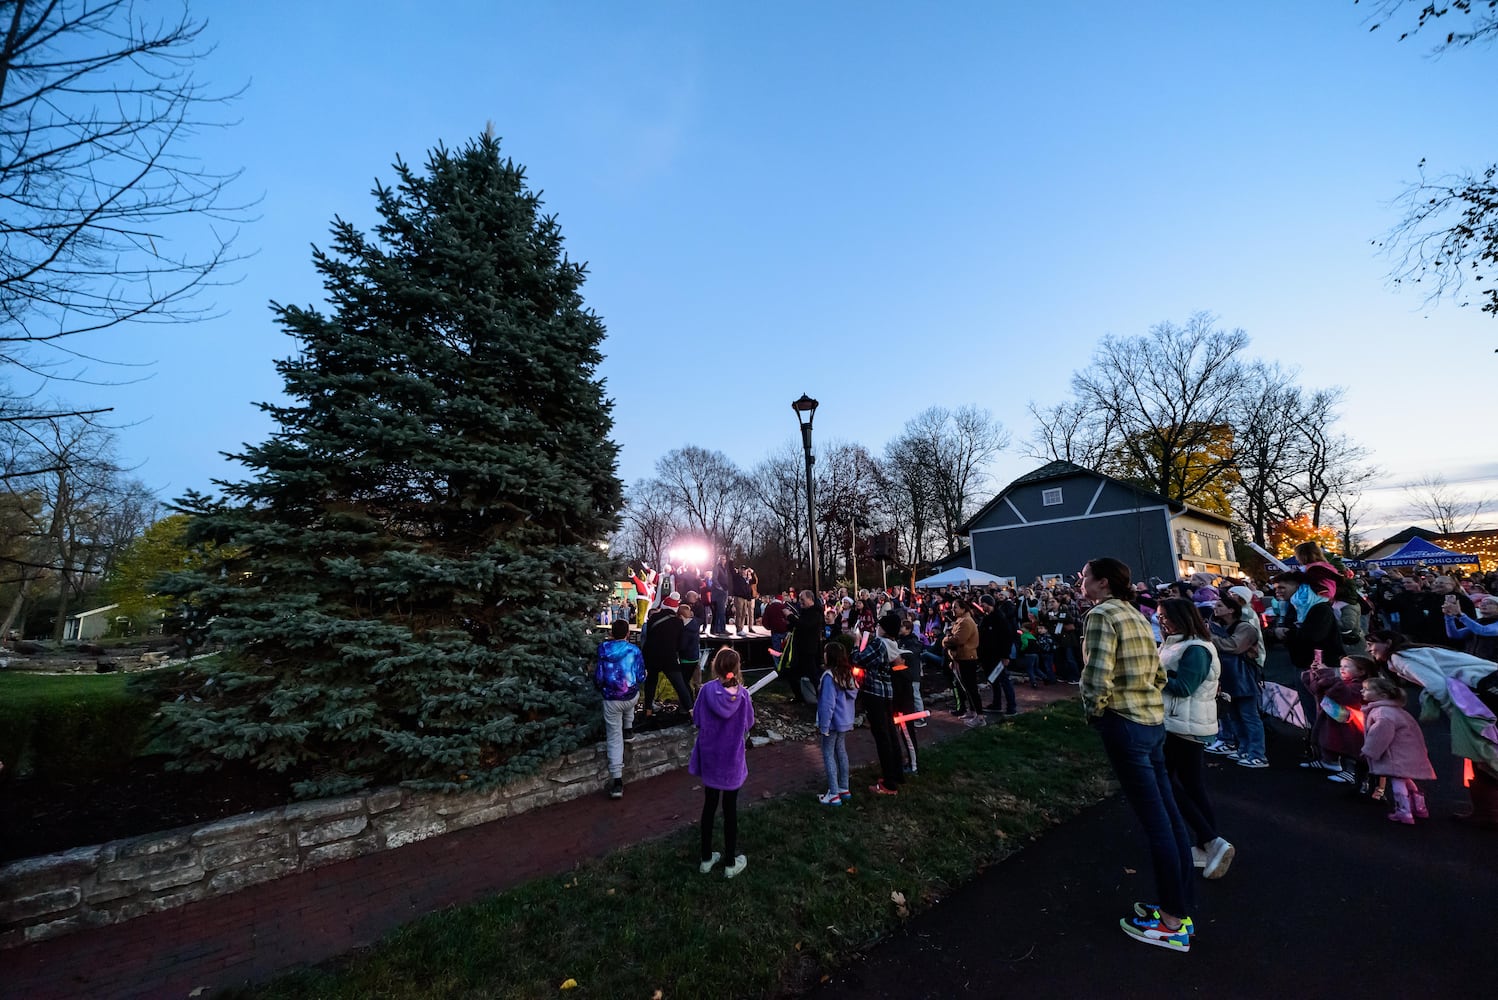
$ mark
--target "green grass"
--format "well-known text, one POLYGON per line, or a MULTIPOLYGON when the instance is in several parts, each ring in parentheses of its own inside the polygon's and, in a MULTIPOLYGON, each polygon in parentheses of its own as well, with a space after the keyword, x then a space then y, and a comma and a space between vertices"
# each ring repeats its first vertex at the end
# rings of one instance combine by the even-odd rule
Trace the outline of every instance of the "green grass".
POLYGON ((921 753, 921 776, 906 785, 897 800, 856 793, 852 804, 829 810, 805 794, 740 811, 740 849, 750 858, 747 871, 732 882, 696 871, 696 827, 586 863, 564 876, 541 879, 481 903, 425 917, 331 968, 307 971, 279 980, 253 995, 269 998, 650 997, 657 988, 667 997, 763 997, 803 988, 988 866, 1106 794, 1106 764, 1074 701, 1022 716, 1016 723, 964 733, 921 753), (907 913, 890 897, 903 893, 907 913), (578 986, 558 994, 568 978, 578 986))
POLYGON ((157 706, 126 691, 126 674, 80 675, 54 675, 0 672, 0 759, 6 762, 7 776, 21 777, 32 776, 70 781, 103 776, 123 766, 141 748, 147 723, 157 706))

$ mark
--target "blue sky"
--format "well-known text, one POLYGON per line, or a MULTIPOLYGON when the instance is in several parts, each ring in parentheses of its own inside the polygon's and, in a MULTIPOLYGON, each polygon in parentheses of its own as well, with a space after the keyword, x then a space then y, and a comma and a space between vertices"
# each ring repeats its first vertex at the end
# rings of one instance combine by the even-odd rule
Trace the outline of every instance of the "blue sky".
MULTIPOLYGON (((309 252, 336 213, 361 225, 372 221, 370 187, 397 155, 418 163, 434 143, 460 144, 490 122, 560 219, 573 258, 591 263, 586 299, 609 326, 605 365, 626 483, 648 475, 662 452, 691 443, 722 450, 746 468, 798 433, 789 402, 805 391, 819 399, 818 440, 858 440, 877 452, 921 407, 980 403, 1022 438, 1031 430, 1025 404, 1057 402, 1101 335, 1133 335, 1204 309, 1251 335, 1254 354, 1300 368, 1304 384, 1347 386, 1344 429, 1370 447, 1391 485, 1439 471, 1491 493, 1498 467, 1481 427, 1486 408, 1460 402, 1491 391, 1498 323, 1470 309, 1434 306, 1386 285, 1387 262, 1371 246, 1398 218, 1393 201, 1423 156, 1444 171, 1482 166, 1495 157, 1491 49, 1430 58, 1429 40, 1368 31, 1366 6, 1340 0, 1247 4, 791 3, 271 3, 196 5, 217 48, 200 75, 227 88, 249 81, 234 128, 205 137, 196 150, 212 167, 244 167, 239 193, 264 200, 240 240, 256 254, 215 297, 222 316, 194 326, 113 332, 110 354, 157 363, 149 382, 108 388, 58 387, 73 402, 116 406, 124 458, 167 497, 240 472, 218 455, 272 431, 253 403, 279 394, 272 362, 294 346, 271 322, 267 302, 321 303, 309 252)), ((994 465, 996 485, 1034 467, 1016 445, 994 465)), ((1398 507, 1396 489, 1369 498, 1398 507)))

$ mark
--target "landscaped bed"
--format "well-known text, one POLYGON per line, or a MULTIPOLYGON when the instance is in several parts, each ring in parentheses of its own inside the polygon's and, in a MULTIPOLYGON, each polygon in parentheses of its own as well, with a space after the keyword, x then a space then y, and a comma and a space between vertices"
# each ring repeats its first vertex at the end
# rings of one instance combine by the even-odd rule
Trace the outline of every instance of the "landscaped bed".
POLYGON ((794 993, 815 984, 826 970, 899 926, 909 913, 930 906, 949 890, 1105 794, 1107 768, 1075 702, 1026 714, 1014 724, 971 731, 923 752, 921 773, 893 800, 857 794, 850 805, 828 810, 809 796, 782 799, 748 810, 740 816, 740 843, 752 862, 735 881, 697 873, 695 827, 585 864, 563 877, 543 879, 480 904, 428 916, 340 963, 284 978, 254 994, 265 997, 550 997, 571 980, 577 989, 559 995, 607 997, 756 997, 794 993))

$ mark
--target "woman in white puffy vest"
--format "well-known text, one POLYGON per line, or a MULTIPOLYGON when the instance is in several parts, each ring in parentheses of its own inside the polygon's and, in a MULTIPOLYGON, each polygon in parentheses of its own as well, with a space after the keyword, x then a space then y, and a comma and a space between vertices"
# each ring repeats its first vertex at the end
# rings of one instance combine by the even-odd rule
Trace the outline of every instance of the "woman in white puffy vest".
POLYGON ((1172 597, 1159 603, 1159 621, 1165 638, 1159 653, 1167 678, 1163 694, 1165 709, 1165 762, 1178 806, 1193 834, 1193 861, 1207 879, 1219 878, 1227 872, 1235 853, 1235 847, 1217 833, 1214 812, 1207 794, 1204 778, 1204 747, 1215 738, 1218 730, 1217 703, 1219 689, 1220 663, 1208 629, 1193 602, 1172 597))

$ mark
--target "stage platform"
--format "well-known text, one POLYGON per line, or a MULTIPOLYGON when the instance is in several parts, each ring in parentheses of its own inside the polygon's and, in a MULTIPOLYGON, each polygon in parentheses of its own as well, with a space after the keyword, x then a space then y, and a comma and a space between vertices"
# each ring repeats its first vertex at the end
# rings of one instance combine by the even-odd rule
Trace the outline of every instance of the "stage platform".
MULTIPOLYGON (((719 634, 704 631, 700 637, 701 648, 710 654, 725 646, 733 648, 739 652, 746 667, 766 667, 774 665, 769 653, 770 632, 757 625, 750 630, 748 635, 740 635, 734 632, 719 634)), ((630 625, 630 636, 633 641, 638 641, 639 627, 630 625)), ((600 631, 607 632, 611 626, 601 624, 594 626, 600 631)))

